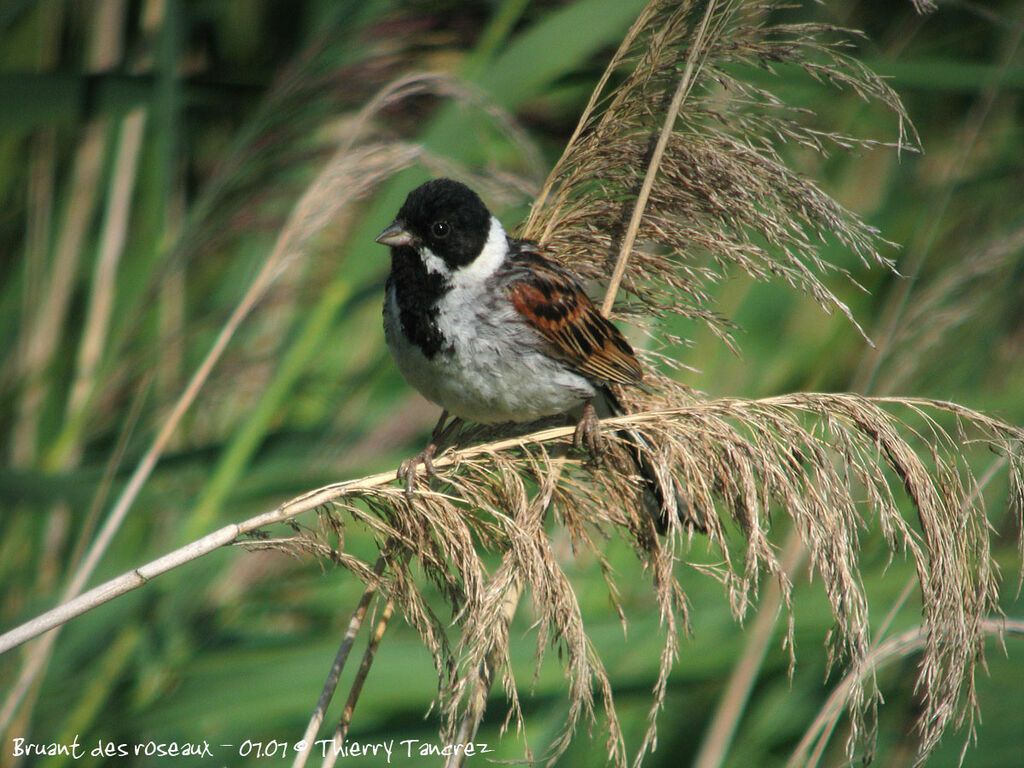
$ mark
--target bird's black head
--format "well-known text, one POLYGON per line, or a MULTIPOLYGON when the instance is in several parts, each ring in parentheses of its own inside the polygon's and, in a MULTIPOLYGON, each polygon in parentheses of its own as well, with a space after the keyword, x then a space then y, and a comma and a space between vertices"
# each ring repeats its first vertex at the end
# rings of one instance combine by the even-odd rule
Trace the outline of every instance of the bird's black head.
POLYGON ((480 254, 488 238, 491 215, 477 194, 463 184, 450 179, 442 178, 426 182, 412 191, 401 208, 394 222, 377 237, 377 242, 395 247, 408 246, 418 249, 425 247, 453 269, 469 264, 480 254))

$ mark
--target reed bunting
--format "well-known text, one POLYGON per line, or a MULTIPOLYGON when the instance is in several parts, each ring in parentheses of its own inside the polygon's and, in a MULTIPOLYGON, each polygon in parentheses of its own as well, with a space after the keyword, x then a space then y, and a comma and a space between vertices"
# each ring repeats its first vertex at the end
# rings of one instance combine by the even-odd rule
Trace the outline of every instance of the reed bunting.
MULTIPOLYGON (((427 448, 399 469, 411 495, 417 462, 433 473, 431 458, 439 445, 463 419, 479 423, 527 422, 564 412, 580 419, 574 439, 578 447, 586 443, 595 457, 601 450, 598 417, 624 413, 610 385, 639 385, 644 374, 632 348, 618 329, 600 313, 575 276, 543 256, 533 242, 509 237, 475 192, 459 182, 441 178, 424 183, 410 193, 394 221, 375 240, 391 249, 391 271, 386 283, 383 317, 386 341, 404 379, 427 398, 444 409, 427 448)), ((644 485, 645 498, 659 531, 665 531, 672 510, 695 525, 670 476, 661 477, 645 452, 646 440, 635 430, 622 430, 618 434, 628 445, 644 485)))

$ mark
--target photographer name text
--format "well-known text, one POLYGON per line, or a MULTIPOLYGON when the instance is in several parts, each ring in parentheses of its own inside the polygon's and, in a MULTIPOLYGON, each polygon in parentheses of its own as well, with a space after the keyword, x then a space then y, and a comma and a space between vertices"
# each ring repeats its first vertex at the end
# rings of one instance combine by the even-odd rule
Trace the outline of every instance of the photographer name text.
POLYGON ((11 757, 66 756, 76 760, 88 757, 182 757, 218 759, 225 750, 243 758, 289 758, 300 752, 312 751, 314 755, 325 757, 332 753, 339 758, 371 757, 390 764, 393 757, 447 757, 464 753, 468 757, 494 752, 483 742, 439 743, 415 739, 389 739, 376 742, 347 742, 337 746, 332 739, 292 742, 275 740, 263 741, 246 740, 240 744, 211 744, 207 741, 195 742, 165 742, 149 741, 134 743, 117 743, 100 739, 92 744, 84 744, 77 734, 71 742, 34 743, 22 738, 11 738, 11 757))

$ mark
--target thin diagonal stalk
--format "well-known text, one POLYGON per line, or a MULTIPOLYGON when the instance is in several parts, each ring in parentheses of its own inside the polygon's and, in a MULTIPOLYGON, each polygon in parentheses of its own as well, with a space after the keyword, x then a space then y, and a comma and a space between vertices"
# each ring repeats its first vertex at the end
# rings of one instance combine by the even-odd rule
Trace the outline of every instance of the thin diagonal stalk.
POLYGON ((348 732, 354 710, 380 642, 394 612, 395 602, 393 598, 389 598, 369 640, 361 663, 351 687, 348 699, 340 717, 332 741, 333 749, 328 749, 322 764, 323 768, 333 768, 348 732))
MULTIPOLYGON (((827 704, 823 711, 832 711, 832 717, 826 722, 821 721, 819 716, 809 729, 794 752, 794 757, 803 753, 805 749, 809 747, 813 734, 818 734, 818 741, 814 752, 806 762, 807 768, 811 768, 817 765, 821 758, 842 713, 843 708, 833 709, 827 704)), ((888 629, 895 617, 906 602, 917 583, 915 577, 911 577, 891 607, 876 635, 876 640, 873 646, 873 650, 877 650, 881 645, 888 629)), ((849 689, 839 686, 844 691, 841 695, 845 696, 849 689)), ((829 702, 834 701, 830 695, 829 702)))
POLYGON ((279 253, 275 252, 267 260, 245 295, 221 330, 203 361, 197 369, 155 438, 132 474, 127 485, 115 504, 81 567, 65 591, 65 599, 78 593, 92 573, 150 475, 182 418, 194 401, 240 325, 264 294, 279 273, 280 263, 279 253))
MULTIPOLYGON (((782 589, 776 580, 772 580, 767 587, 743 653, 735 665, 693 764, 694 768, 717 768, 722 765, 758 674, 776 625, 783 599, 782 589)), ((789 532, 781 557, 782 569, 787 576, 793 573, 807 554, 798 530, 794 527, 789 532)))
POLYGON ((684 70, 679 80, 656 144, 648 163, 647 170, 636 200, 630 220, 624 235, 601 309, 603 315, 609 316, 641 223, 663 157, 669 141, 674 131, 677 116, 684 100, 689 93, 694 81, 694 74, 698 66, 698 61, 712 15, 718 4, 717 0, 708 0, 704 16, 691 45, 684 70))
MULTIPOLYGON (((655 4, 649 3, 643 10, 631 27, 592 92, 589 100, 577 122, 576 126, 552 172, 548 176, 532 206, 531 213, 524 227, 525 231, 530 231, 539 215, 564 164, 567 160, 584 130, 612 74, 623 59, 640 33, 648 24, 655 11, 655 4)), ((540 239, 544 241, 550 233, 546 231, 540 239)))
MULTIPOLYGON (((355 640, 364 620, 369 604, 379 588, 379 579, 386 566, 386 557, 382 554, 375 563, 373 573, 378 578, 368 583, 352 616, 326 680, 316 706, 302 738, 307 745, 312 745, 323 721, 328 707, 332 699, 343 669, 355 640)), ((303 768, 312 749, 307 749, 297 752, 291 768, 303 768)))
MULTIPOLYGON (((458 731, 454 743, 465 744, 474 739, 485 712, 487 699, 493 685, 495 673, 500 662, 495 648, 477 669, 477 677, 458 731)), ((511 584, 502 603, 502 611, 501 620, 506 633, 517 609, 523 588, 522 582, 513 571, 512 561, 507 555, 491 579, 494 582, 511 579, 511 584)), ((463 768, 467 757, 464 750, 455 750, 446 763, 446 768, 463 768)))
MULTIPOLYGON (((835 690, 811 727, 810 731, 819 732, 845 708, 848 695, 860 677, 873 674, 890 662, 907 657, 924 649, 927 641, 925 628, 918 626, 894 636, 874 648, 864 664, 847 675, 835 690)), ((1024 621, 1007 619, 1000 617, 981 620, 980 630, 984 635, 1001 637, 1005 634, 1024 635, 1024 621)), ((795 754, 787 764, 787 768, 794 768, 812 764, 804 761, 802 754, 795 754)))

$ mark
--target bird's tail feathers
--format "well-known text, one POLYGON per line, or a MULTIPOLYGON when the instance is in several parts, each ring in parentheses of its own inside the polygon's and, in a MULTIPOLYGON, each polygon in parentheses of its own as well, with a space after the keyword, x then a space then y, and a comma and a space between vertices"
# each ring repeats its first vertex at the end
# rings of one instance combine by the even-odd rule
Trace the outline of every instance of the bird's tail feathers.
MULTIPOLYGON (((646 507, 651 514, 659 535, 669 531, 670 520, 676 519, 686 527, 700 533, 707 533, 708 529, 704 515, 695 510, 683 495, 677 481, 670 472, 661 470, 652 459, 654 452, 648 440, 636 429, 624 428, 617 431, 616 435, 624 442, 636 466, 637 472, 644 482, 643 493, 646 507)), ((623 415, 628 413, 621 402, 609 388, 602 388, 601 396, 596 403, 598 417, 623 415)))

